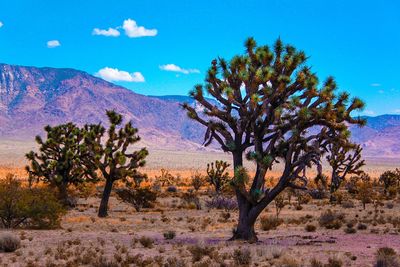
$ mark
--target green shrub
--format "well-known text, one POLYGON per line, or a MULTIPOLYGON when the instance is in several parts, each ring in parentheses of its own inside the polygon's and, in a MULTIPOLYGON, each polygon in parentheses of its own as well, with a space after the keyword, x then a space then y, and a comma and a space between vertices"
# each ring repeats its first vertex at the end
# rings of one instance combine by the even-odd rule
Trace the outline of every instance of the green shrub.
POLYGON ((16 236, 10 233, 5 232, 0 234, 0 252, 13 252, 19 248, 20 248, 21 244, 20 239, 16 236))
POLYGON ((65 212, 62 205, 58 200, 53 192, 46 187, 40 188, 29 188, 22 186, 21 182, 14 175, 8 174, 6 179, 0 180, 0 214, 1 224, 6 228, 12 228, 21 227, 41 229, 49 229, 59 227, 61 217, 65 212))

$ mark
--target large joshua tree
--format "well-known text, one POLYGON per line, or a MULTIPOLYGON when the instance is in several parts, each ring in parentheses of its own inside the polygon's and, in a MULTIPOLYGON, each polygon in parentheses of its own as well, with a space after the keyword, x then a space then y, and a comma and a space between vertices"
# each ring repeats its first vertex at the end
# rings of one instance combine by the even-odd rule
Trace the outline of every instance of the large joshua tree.
POLYGON ((84 141, 85 131, 72 123, 68 123, 55 126, 47 126, 44 128, 47 134, 46 140, 43 140, 40 136, 36 136, 36 141, 40 146, 38 152, 30 151, 26 156, 31 165, 25 167, 29 175, 30 182, 37 181, 41 181, 57 188, 61 199, 66 201, 68 196, 68 188, 70 184, 77 185, 89 181, 93 182, 97 180, 96 169, 93 165, 85 165, 84 160, 88 155, 88 148, 84 141))
POLYGON ((187 104, 182 105, 189 117, 206 127, 205 146, 216 140, 224 151, 232 154, 235 174, 232 184, 234 186, 239 207, 239 220, 232 239, 257 240, 254 226, 258 216, 284 188, 306 189, 305 169, 314 163, 318 163, 324 147, 331 141, 328 133, 331 131, 342 132, 347 129, 347 124, 363 124, 364 120, 351 118, 351 112, 363 108, 363 102, 356 98, 349 101, 349 95, 345 93, 335 95, 336 83, 330 76, 320 87, 317 77, 305 63, 307 58, 304 52, 296 50, 292 45, 284 45, 279 38, 271 49, 267 46, 258 46, 252 37, 245 42, 245 54, 233 57, 230 62, 220 58, 213 60, 207 74, 205 89, 218 103, 217 105, 205 98, 203 85, 197 85, 189 95, 204 107, 203 112, 187 104), (285 165, 276 185, 271 188, 266 188, 265 178, 267 173, 278 160, 285 165), (245 151, 248 158, 256 163, 256 174, 250 179, 242 165, 245 151))
POLYGON ((131 145, 138 142, 141 138, 137 135, 138 129, 133 127, 131 121, 121 127, 123 116, 114 111, 107 111, 107 115, 110 123, 106 140, 102 141, 106 129, 100 125, 85 125, 87 133, 85 141, 89 146, 92 154, 85 159, 89 161, 87 164, 91 164, 97 167, 106 181, 98 213, 99 218, 108 216, 108 203, 114 182, 120 180, 129 184, 133 183, 138 184, 147 177, 137 170, 145 165, 145 157, 149 154, 145 147, 137 151, 132 151, 131 145))

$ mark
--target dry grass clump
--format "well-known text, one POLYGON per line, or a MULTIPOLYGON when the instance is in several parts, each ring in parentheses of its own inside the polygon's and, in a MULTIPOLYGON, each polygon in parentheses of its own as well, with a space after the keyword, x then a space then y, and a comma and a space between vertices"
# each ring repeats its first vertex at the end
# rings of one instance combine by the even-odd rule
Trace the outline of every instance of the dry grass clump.
POLYGON ((154 240, 152 238, 144 236, 143 236, 138 239, 138 240, 141 245, 146 248, 152 248, 154 244, 154 240))
POLYGON ((376 257, 376 261, 374 265, 374 267, 396 267, 400 266, 400 261, 396 251, 392 248, 388 247, 382 247, 377 250, 376 257))
POLYGON ((328 263, 323 266, 326 267, 342 267, 343 265, 342 259, 341 261, 340 259, 335 257, 332 257, 328 259, 328 263))
POLYGON ((279 225, 283 223, 283 220, 275 217, 265 216, 264 216, 260 218, 261 229, 264 231, 275 230, 279 225))
POLYGON ((16 236, 10 233, 5 232, 0 234, 0 252, 13 252, 19 248, 21 247, 21 243, 20 239, 16 236))

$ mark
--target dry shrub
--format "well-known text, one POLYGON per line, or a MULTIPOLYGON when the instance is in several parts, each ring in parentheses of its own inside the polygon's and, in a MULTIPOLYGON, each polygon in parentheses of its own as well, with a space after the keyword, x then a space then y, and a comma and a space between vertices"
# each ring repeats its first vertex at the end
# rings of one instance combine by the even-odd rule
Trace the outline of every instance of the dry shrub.
POLYGON ((265 231, 274 230, 281 224, 283 223, 283 220, 275 217, 264 216, 260 218, 261 229, 265 231))
POLYGON ((297 262, 297 260, 291 257, 287 256, 283 257, 279 262, 279 265, 276 266, 287 267, 298 267, 302 266, 297 262))
POLYGON ((355 206, 354 202, 351 200, 345 200, 347 201, 343 201, 341 206, 344 208, 354 208, 355 206))
POLYGON ((176 232, 171 230, 166 232, 163 234, 163 235, 166 240, 171 240, 175 238, 176 234, 176 232))
POLYGON ((169 257, 164 264, 164 267, 183 267, 187 266, 185 260, 175 257, 169 257))
POLYGON ((143 236, 138 239, 140 240, 138 240, 141 245, 146 248, 152 248, 154 244, 154 240, 152 238, 144 236, 143 236))
POLYGON ((183 193, 181 197, 182 201, 183 202, 181 206, 185 208, 201 210, 201 203, 199 198, 193 190, 188 190, 188 192, 183 193))
POLYGON ((355 228, 351 227, 348 227, 344 229, 344 232, 348 234, 353 234, 357 232, 355 228))
POLYGON ((208 256, 211 258, 212 258, 212 254, 215 248, 199 244, 191 246, 188 249, 189 251, 192 255, 192 260, 193 262, 197 262, 201 260, 204 256, 208 256))
POLYGON ((338 229, 342 226, 344 218, 344 214, 340 213, 333 212, 332 210, 328 209, 326 212, 322 213, 319 219, 319 225, 328 229, 338 229))
POLYGON ((191 177, 191 186, 195 189, 193 190, 198 191, 204 184, 205 180, 203 176, 199 172, 195 172, 191 177))
POLYGON ((157 194, 149 189, 150 188, 136 188, 132 189, 126 188, 122 188, 124 189, 118 189, 116 192, 120 199, 121 199, 125 202, 132 204, 136 210, 136 211, 140 212, 142 208, 153 208, 157 197, 157 194))
POLYGON ((217 195, 210 200, 206 201, 206 207, 210 209, 222 209, 226 211, 238 210, 238 205, 236 200, 232 198, 225 197, 221 195, 217 195))
POLYGON ((361 223, 360 222, 357 226, 357 229, 360 230, 366 230, 368 228, 367 224, 361 223))
POLYGON ((21 243, 20 239, 16 236, 10 233, 5 232, 0 234, 0 252, 13 252, 19 248, 20 248, 21 244, 21 243))
POLYGON ((235 249, 232 256, 234 261, 236 265, 241 266, 245 266, 250 265, 251 261, 251 252, 249 249, 245 248, 245 249, 238 248, 236 249, 235 249))
POLYGON ((311 259, 310 263, 310 267, 324 267, 323 263, 320 261, 314 258, 312 259, 311 259))
POLYGON ((316 230, 316 226, 312 224, 309 224, 305 226, 305 230, 308 232, 315 232, 316 230))

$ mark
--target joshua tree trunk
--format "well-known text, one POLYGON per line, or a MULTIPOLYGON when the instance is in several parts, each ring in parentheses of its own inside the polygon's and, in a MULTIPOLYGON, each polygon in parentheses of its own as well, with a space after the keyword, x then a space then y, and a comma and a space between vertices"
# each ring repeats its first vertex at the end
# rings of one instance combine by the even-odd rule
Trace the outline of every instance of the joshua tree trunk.
POLYGON ((68 197, 67 184, 65 183, 61 183, 58 189, 59 189, 59 199, 64 202, 66 201, 68 197))
MULTIPOLYGON (((254 227, 256 221, 258 216, 261 212, 256 211, 257 207, 253 206, 236 188, 236 194, 238 205, 239 211, 239 215, 238 224, 232 236, 229 240, 245 240, 250 242, 254 242, 258 241, 258 239, 254 227)), ((242 153, 234 153, 233 156, 234 169, 236 169, 243 166, 243 162, 242 153)))
POLYGON ((257 216, 252 215, 250 212, 252 208, 251 204, 245 200, 244 201, 246 202, 241 201, 237 201, 239 202, 239 218, 237 227, 233 234, 232 238, 229 240, 245 240, 250 242, 251 243, 258 241, 258 240, 254 227, 258 214, 257 215, 257 216))
POLYGON ((111 178, 107 178, 109 179, 106 179, 106 183, 104 188, 98 214, 98 217, 107 217, 108 215, 108 203, 112 188, 113 184, 113 180, 111 178))

